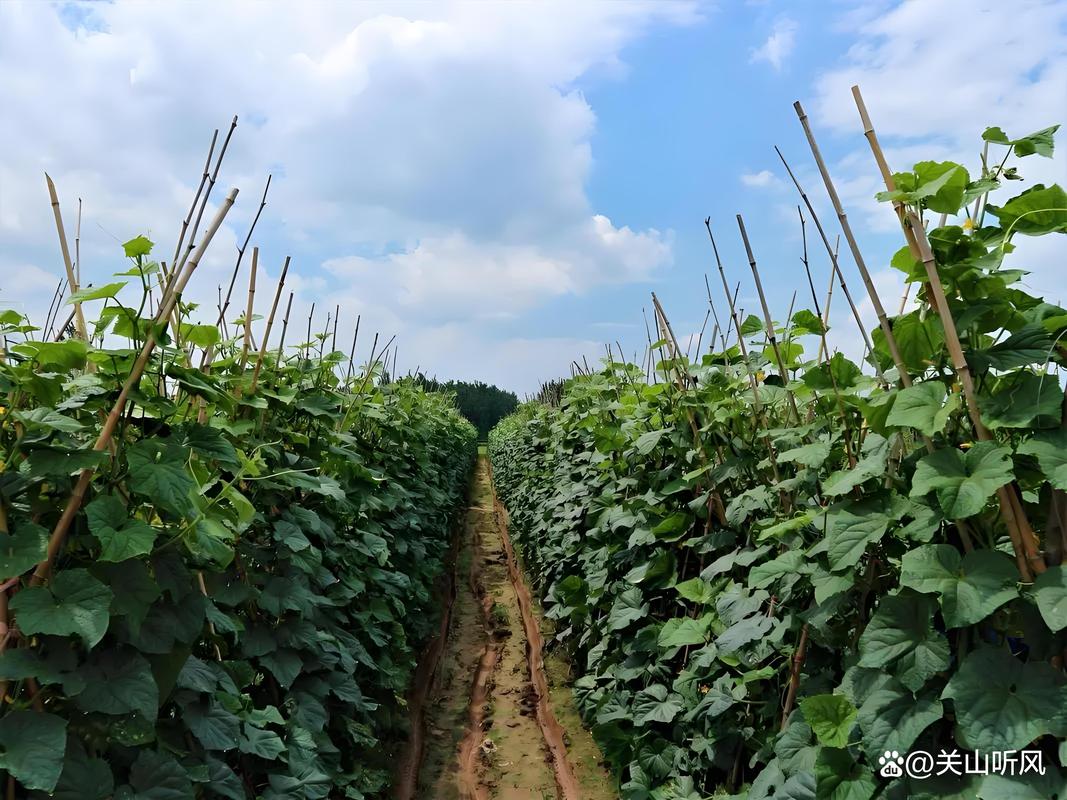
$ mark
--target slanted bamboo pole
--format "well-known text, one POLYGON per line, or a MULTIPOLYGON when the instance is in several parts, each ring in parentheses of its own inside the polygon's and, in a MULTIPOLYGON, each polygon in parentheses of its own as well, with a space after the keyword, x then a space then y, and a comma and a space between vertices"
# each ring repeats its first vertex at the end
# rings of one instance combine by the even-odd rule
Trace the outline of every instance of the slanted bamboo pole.
POLYGON ((248 293, 244 324, 244 333, 242 349, 238 367, 243 370, 251 344, 252 335, 251 331, 259 253, 258 247, 254 247, 251 261, 248 293))
POLYGON ((351 378, 354 366, 354 355, 358 338, 359 328, 360 327, 361 315, 357 315, 357 319, 348 361, 348 367, 345 380, 346 388, 351 378))
POLYGON ((284 360, 284 342, 287 330, 294 297, 294 292, 290 291, 285 313, 283 319, 283 325, 279 343, 277 360, 279 368, 284 360))
MULTIPOLYGON (((79 289, 78 281, 74 271, 63 224, 59 200, 55 186, 47 172, 45 176, 56 225, 63 260, 71 295, 75 294, 79 289)), ((73 300, 75 328, 79 338, 88 341, 87 329, 80 301, 73 300)))
MULTIPOLYGON (((94 471, 91 467, 81 471, 70 498, 49 539, 46 558, 36 567, 30 585, 39 585, 48 579, 53 564, 65 542, 67 533, 82 504, 94 471)), ((168 319, 180 296, 237 196, 238 191, 235 187, 230 192, 206 231, 203 240, 187 262, 181 273, 176 275, 160 303, 153 325, 157 325, 168 319)), ((149 335, 103 426, 93 449, 97 452, 107 449, 124 410, 130 393, 138 384, 156 345, 155 335, 149 335)))
POLYGON ((764 317, 767 335, 776 360, 789 404, 795 419, 799 423, 800 417, 792 391, 788 389, 790 376, 783 359, 776 336, 773 323, 763 289, 757 265, 742 217, 739 213, 736 217, 750 267, 753 275, 764 317))
MULTIPOLYGON (((937 268, 936 261, 924 227, 915 211, 902 205, 897 210, 910 251, 924 266, 928 278, 927 288, 933 299, 945 333, 946 345, 956 374, 963 391, 967 408, 977 438, 982 441, 993 441, 992 436, 982 421, 971 371, 965 356, 937 268)), ((1002 518, 1011 538, 1022 578, 1028 583, 1035 575, 1045 572, 1046 566, 1035 535, 1013 486, 1002 486, 997 491, 1002 518)), ((888 191, 894 191, 895 183, 857 85, 852 90, 867 139, 888 191)))
MULTIPOLYGON (((220 130, 215 129, 203 170, 201 180, 187 214, 183 221, 180 234, 171 263, 173 267, 177 267, 186 235, 204 187, 210 176, 210 165, 220 130)), ((162 268, 161 277, 167 278, 165 266, 162 268)))
POLYGON ((174 265, 173 275, 179 275, 183 267, 196 246, 196 237, 202 218, 215 184, 230 141, 237 125, 238 118, 235 114, 232 120, 231 125, 224 140, 213 170, 209 178, 190 233, 186 251, 174 265))
POLYGON ((247 232, 242 245, 238 247, 238 253, 226 294, 225 298, 220 307, 217 325, 225 324, 225 314, 229 307, 232 294, 242 260, 259 219, 265 207, 272 176, 269 173, 258 208, 247 232))
POLYGON ((266 325, 253 373, 250 393, 254 394, 257 388, 259 375, 265 358, 269 339, 276 313, 284 287, 291 257, 287 256, 285 259, 266 325))

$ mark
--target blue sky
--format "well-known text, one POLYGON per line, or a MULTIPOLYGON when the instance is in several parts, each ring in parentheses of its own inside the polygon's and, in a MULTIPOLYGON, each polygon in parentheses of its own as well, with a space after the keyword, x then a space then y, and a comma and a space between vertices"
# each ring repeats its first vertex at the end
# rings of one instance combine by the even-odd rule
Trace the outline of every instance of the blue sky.
MULTIPOLYGON (((832 233, 838 232, 791 104, 804 102, 887 306, 895 308, 902 284, 886 264, 898 244, 892 213, 871 200, 879 184, 848 90, 860 82, 894 168, 925 158, 976 160, 978 136, 989 123, 1022 134, 1061 121, 1067 110, 1067 3, 1035 0, 1010 5, 969 0, 844 2, 494 4, 382 2, 263 5, 234 0, 191 15, 182 3, 0 3, 0 153, 0 303, 41 317, 62 271, 42 173, 55 177, 71 231, 78 197, 83 198, 83 283, 101 283, 122 264, 117 243, 145 231, 168 259, 199 175, 211 130, 241 117, 214 199, 238 185, 240 198, 190 287, 190 295, 208 306, 228 273, 269 171, 275 178, 254 242, 261 247, 260 298, 270 297, 284 255, 293 256, 294 316, 342 305, 340 339, 347 342, 357 313, 363 329, 398 335, 400 367, 460 378, 480 378, 524 392, 618 339, 630 353, 645 340, 640 310, 657 291, 681 336, 697 331, 704 316, 703 272, 713 267, 702 218, 711 215, 732 281, 742 280, 741 305, 754 312, 756 300, 733 215, 744 214, 774 314, 783 318, 793 292, 808 306, 793 192, 773 152, 782 146, 832 233)), ((1037 239, 1014 256, 1038 291, 1056 292, 1063 253, 1037 239)), ((1027 179, 1064 182, 1066 146, 1051 160, 1019 165, 1027 179)), ((854 355, 857 341, 849 318, 835 301, 833 344, 854 355)), ((810 258, 821 291, 829 264, 811 230, 810 258)), ((849 257, 841 260, 857 298, 864 293, 849 257)))

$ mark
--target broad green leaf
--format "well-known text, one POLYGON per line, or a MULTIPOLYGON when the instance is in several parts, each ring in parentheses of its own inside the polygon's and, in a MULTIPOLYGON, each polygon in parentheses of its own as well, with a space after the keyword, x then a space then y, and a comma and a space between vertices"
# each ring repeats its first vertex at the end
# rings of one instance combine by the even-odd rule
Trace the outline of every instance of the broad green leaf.
POLYGON ((181 515, 192 516, 195 512, 192 495, 196 485, 187 468, 188 449, 171 440, 144 439, 138 442, 128 450, 129 487, 138 494, 149 499, 164 509, 181 515))
POLYGON ((860 667, 885 668, 893 664, 896 677, 907 688, 916 691, 933 675, 948 667, 950 658, 948 640, 933 628, 933 617, 936 606, 933 599, 920 595, 902 593, 883 597, 876 612, 859 639, 860 667))
POLYGON ((925 692, 915 696, 891 676, 879 675, 879 685, 866 695, 859 709, 857 718, 862 734, 863 746, 872 764, 886 751, 908 752, 917 739, 928 727, 941 719, 943 715, 942 704, 935 695, 925 692))
POLYGON ((1062 565, 1056 565, 1048 568, 1045 572, 1036 577, 1033 589, 1034 597, 1042 617, 1053 633, 1067 628, 1067 572, 1062 565))
POLYGON ((54 800, 109 800, 114 792, 114 781, 110 766, 105 760, 88 756, 79 738, 72 735, 67 738, 66 751, 59 780, 50 796, 54 800))
POLYGON ((62 771, 66 740, 67 721, 53 714, 34 710, 10 711, 0 719, 0 768, 5 770, 26 788, 51 792, 58 782, 62 771))
POLYGON ((1005 340, 986 348, 967 351, 966 358, 970 367, 978 373, 983 373, 990 369, 1007 370, 1034 365, 1045 365, 1055 347, 1053 341, 1044 325, 1040 323, 1028 323, 1014 332, 1005 340))
POLYGON ((891 521, 891 517, 885 513, 882 503, 875 501, 850 501, 831 509, 827 514, 827 530, 824 547, 830 564, 831 571, 838 572, 852 567, 859 562, 870 544, 880 541, 885 534, 891 521))
POLYGON ((817 468, 822 466, 830 455, 832 445, 828 442, 815 442, 781 452, 778 456, 779 463, 797 463, 810 468, 817 468))
POLYGON ((852 728, 856 721, 857 710, 846 698, 839 695, 823 694, 807 697, 800 701, 799 706, 804 718, 823 746, 840 748, 847 746, 852 728))
POLYGON ((1058 184, 1047 187, 1041 184, 1037 184, 999 207, 991 204, 986 207, 988 212, 998 219, 1002 228, 1029 235, 1039 235, 1047 233, 1067 231, 1067 194, 1058 184))
POLYGON ((1017 597, 1018 569, 1010 557, 998 551, 990 550, 975 550, 962 557, 954 546, 942 544, 923 545, 903 555, 900 584, 925 594, 934 593, 938 595, 947 628, 956 628, 974 624, 984 619, 1005 603, 1017 597))
MULTIPOLYGON (((892 319, 892 330, 897 343, 902 361, 908 370, 914 374, 920 374, 926 371, 932 363, 936 363, 944 358, 944 330, 937 316, 933 314, 923 316, 917 311, 892 319)), ((881 326, 872 331, 872 340, 883 368, 888 368, 894 365, 881 326)))
POLYGON ((121 290, 126 286, 126 282, 117 282, 95 287, 85 288, 71 294, 66 301, 67 304, 71 304, 116 297, 121 290))
POLYGON ((170 756, 164 753, 142 749, 132 766, 130 773, 130 783, 136 792, 134 800, 187 800, 195 796, 192 784, 184 768, 170 756))
POLYGON ((138 711, 146 720, 155 720, 159 704, 159 691, 149 662, 137 652, 123 648, 106 650, 93 654, 88 663, 78 670, 77 677, 85 686, 77 695, 76 700, 78 707, 85 711, 116 715, 123 715, 138 711))
POLYGON ((641 434, 635 442, 635 448, 638 453, 642 455, 646 455, 652 452, 656 448, 663 437, 668 431, 664 430, 654 430, 641 434))
POLYGON ((117 497, 110 495, 102 495, 87 506, 86 511, 91 531, 102 545, 100 561, 119 562, 151 552, 157 533, 154 528, 141 520, 128 517, 125 507, 117 497))
POLYGON ((1059 429, 1057 430, 1036 432, 1032 437, 1018 446, 1017 452, 1024 455, 1030 455, 1036 457, 1043 473, 1052 486, 1061 490, 1067 490, 1067 431, 1059 429))
POLYGON ((240 721, 236 716, 214 701, 192 703, 184 708, 183 718, 188 728, 205 749, 215 751, 228 751, 238 747, 240 735, 240 721))
POLYGON ((920 497, 934 490, 946 518, 965 518, 979 513, 996 490, 1013 479, 1013 470, 1009 451, 993 442, 978 442, 966 454, 955 449, 943 448, 925 456, 918 462, 913 478, 911 497, 920 497))
POLYGON ((26 588, 15 595, 10 604, 17 617, 21 631, 25 634, 77 635, 90 647, 96 646, 107 630, 109 621, 109 606, 113 596, 111 590, 84 569, 69 569, 58 572, 49 585, 26 588))
POLYGON ((68 372, 84 368, 89 350, 88 344, 83 340, 74 338, 65 340, 61 342, 42 342, 34 341, 26 342, 13 346, 12 350, 33 359, 43 366, 53 366, 64 372, 68 372))
POLYGON ((1000 127, 988 127, 982 134, 982 139, 986 141, 1013 147, 1015 156, 1024 157, 1035 153, 1044 157, 1052 158, 1054 149, 1054 136, 1060 126, 1055 125, 1017 139, 1010 139, 1000 127))
POLYGON ((272 731, 259 729, 246 724, 244 728, 244 733, 239 742, 239 748, 241 752, 246 753, 270 760, 275 760, 287 749, 278 734, 272 731))
POLYGON ((792 328, 791 332, 793 336, 798 336, 808 334, 820 335, 826 331, 821 319, 808 309, 802 309, 794 313, 792 320, 792 328))
POLYGON ((666 649, 691 645, 701 645, 706 642, 711 622, 711 617, 707 615, 699 619, 694 619, 686 617, 672 619, 665 622, 660 632, 658 642, 660 649, 666 649))
POLYGON ((1050 733, 1065 734, 1064 709, 1067 705, 1067 679, 1045 662, 1022 662, 1003 649, 984 646, 969 653, 942 693, 942 698, 953 700, 956 719, 956 739, 967 749, 982 752, 1023 749, 1039 736, 1050 733))
POLYGON ((612 631, 622 630, 637 620, 647 616, 650 608, 649 604, 645 602, 641 590, 635 586, 621 593, 615 601, 608 616, 608 629, 612 631))
POLYGON ((815 766, 816 800, 870 800, 876 792, 877 785, 871 771, 856 762, 846 749, 824 748, 819 753, 815 766))
POLYGON ((139 235, 123 244, 124 254, 129 258, 135 258, 148 255, 152 250, 154 243, 143 235, 139 235))
POLYGON ((48 407, 40 406, 28 411, 17 411, 13 413, 14 418, 29 426, 34 426, 64 432, 76 432, 81 430, 85 427, 76 420, 48 407))
POLYGON ((46 555, 49 533, 45 528, 28 521, 16 523, 14 530, 11 534, 0 533, 0 580, 20 575, 43 561, 46 555))
POLYGON ((916 164, 914 168, 918 186, 912 194, 915 200, 922 200, 927 208, 936 213, 955 214, 962 204, 965 190, 970 179, 966 169, 952 162, 942 162, 924 161, 916 164))
POLYGON ((1052 375, 1037 375, 1025 370, 1020 372, 998 377, 994 394, 979 396, 979 404, 983 421, 989 429, 1009 428, 1047 428, 1059 426, 1062 413, 1063 392, 1056 377, 1052 375))
POLYGON ((948 397, 944 384, 938 381, 925 381, 899 390, 887 419, 889 425, 914 428, 931 437, 943 431, 951 415, 959 406, 959 395, 954 393, 948 397), (947 395, 949 402, 945 403, 947 395))
POLYGON ((799 550, 790 550, 769 561, 761 563, 751 568, 748 575, 748 585, 753 588, 764 588, 783 576, 795 574, 804 562, 804 552, 799 550))
POLYGON ((889 442, 886 438, 871 432, 864 442, 862 455, 855 467, 838 470, 822 481, 824 495, 834 497, 848 493, 858 486, 873 478, 882 476, 886 468, 889 451, 889 442))
POLYGON ((670 723, 682 710, 681 699, 678 695, 669 692, 668 688, 661 684, 654 684, 636 695, 633 706, 634 723, 639 726, 645 726, 652 722, 670 723))
POLYGON ((677 584, 674 588, 681 597, 691 602, 703 604, 710 603, 714 596, 712 584, 699 577, 695 577, 684 582, 677 584))
POLYGON ((840 353, 835 353, 828 361, 808 370, 803 377, 804 383, 813 389, 821 391, 845 391, 852 387, 862 376, 861 370, 853 363, 847 359, 840 353))

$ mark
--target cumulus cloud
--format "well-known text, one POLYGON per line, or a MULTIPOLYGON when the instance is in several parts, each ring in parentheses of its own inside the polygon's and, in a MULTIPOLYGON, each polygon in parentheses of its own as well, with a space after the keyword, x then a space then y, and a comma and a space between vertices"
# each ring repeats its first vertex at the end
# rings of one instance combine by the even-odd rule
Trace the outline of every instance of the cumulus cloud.
POLYGON ((798 25, 795 21, 787 17, 780 17, 774 24, 772 31, 763 44, 751 52, 750 63, 756 63, 762 61, 769 63, 776 71, 780 71, 785 61, 791 54, 795 48, 798 25))
POLYGON ((758 188, 765 188, 776 185, 780 183, 779 179, 771 172, 765 169, 755 173, 743 173, 740 178, 742 183, 747 187, 758 188))
POLYGON ((167 259, 200 173, 210 131, 240 117, 215 198, 235 184, 242 193, 195 281, 204 301, 227 279, 235 245, 254 214, 266 171, 275 177, 256 241, 272 266, 291 252, 298 302, 333 308, 335 297, 350 297, 376 315, 413 344, 428 326, 506 318, 554 297, 609 283, 643 280, 672 261, 670 233, 632 228, 597 213, 586 193, 596 115, 574 83, 590 71, 621 72, 620 50, 654 26, 690 24, 697 16, 690 2, 587 3, 575 7, 535 3, 317 3, 311 8, 237 0, 212 6, 208 22, 181 4, 73 4, 4 3, 0 11, 0 141, 0 231, 6 242, 0 261, 0 289, 32 308, 32 291, 6 277, 22 264, 40 271, 38 306, 45 307, 62 269, 41 173, 48 169, 59 187, 70 228, 79 196, 86 202, 82 234, 84 281, 100 281, 120 265, 118 242, 148 232, 167 259))

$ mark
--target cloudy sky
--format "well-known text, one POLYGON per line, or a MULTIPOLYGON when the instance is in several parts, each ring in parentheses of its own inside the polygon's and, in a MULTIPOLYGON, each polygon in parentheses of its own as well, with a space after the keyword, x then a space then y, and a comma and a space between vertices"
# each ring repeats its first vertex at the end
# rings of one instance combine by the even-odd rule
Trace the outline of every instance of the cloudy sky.
MULTIPOLYGON (((898 242, 891 210, 871 200, 879 185, 848 88, 860 83, 893 167, 901 169, 922 158, 977 160, 979 135, 990 124, 1017 136, 1067 119, 1067 2, 954 0, 788 2, 434 3, 45 3, 2 0, 0 14, 0 304, 41 318, 63 270, 44 178, 54 177, 70 229, 81 197, 83 283, 102 283, 124 266, 120 243, 142 232, 158 243, 157 255, 168 260, 202 169, 212 131, 240 117, 214 198, 237 185, 241 196, 189 289, 206 307, 228 275, 269 173, 274 180, 253 242, 261 248, 260 298, 266 305, 285 255, 293 256, 288 284, 297 291, 294 314, 342 307, 339 339, 346 342, 358 313, 364 330, 398 336, 400 369, 495 382, 524 393, 616 340, 630 353, 644 342, 642 310, 656 290, 681 336, 698 329, 705 313, 703 273, 712 266, 703 218, 712 217, 731 281, 741 281, 741 305, 754 312, 757 302, 734 218, 743 213, 774 311, 783 318, 795 289, 806 304, 794 194, 772 148, 781 146, 833 232, 837 232, 791 103, 803 101, 885 299, 899 297, 900 282, 886 265, 898 242)), ((1013 256, 1034 289, 1062 301, 1064 246, 1033 239, 1013 256)), ((1053 161, 1029 158, 1019 166, 1029 181, 1065 181, 1067 141, 1053 161)), ((843 349, 855 342, 846 315, 833 314, 834 337, 843 349)), ((826 283, 828 260, 812 243, 811 258, 820 286, 826 283)))

